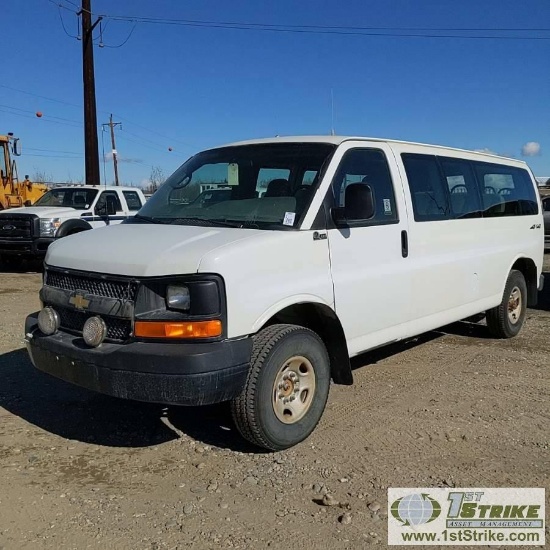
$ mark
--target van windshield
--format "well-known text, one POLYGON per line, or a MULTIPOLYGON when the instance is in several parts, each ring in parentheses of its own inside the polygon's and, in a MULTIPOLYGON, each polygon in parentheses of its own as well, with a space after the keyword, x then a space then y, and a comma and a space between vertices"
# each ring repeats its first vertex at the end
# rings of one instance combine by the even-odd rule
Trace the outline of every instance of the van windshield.
POLYGON ((175 171, 138 212, 136 222, 215 226, 246 227, 261 229, 290 229, 298 227, 309 205, 323 170, 335 149, 335 145, 322 143, 270 143, 219 148, 197 154, 175 171))

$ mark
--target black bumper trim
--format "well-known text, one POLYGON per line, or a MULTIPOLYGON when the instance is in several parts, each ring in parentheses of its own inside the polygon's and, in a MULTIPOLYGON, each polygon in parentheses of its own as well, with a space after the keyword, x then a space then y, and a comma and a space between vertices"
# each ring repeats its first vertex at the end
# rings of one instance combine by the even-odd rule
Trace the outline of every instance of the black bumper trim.
POLYGON ((187 344, 155 343, 105 344, 96 349, 88 348, 80 338, 61 332, 51 336, 43 336, 37 328, 35 313, 26 320, 27 348, 34 366, 39 370, 66 381, 101 393, 117 397, 150 402, 185 405, 203 405, 229 400, 239 395, 245 385, 248 372, 252 343, 250 338, 210 343, 187 344))
POLYGON ((55 241, 55 238, 41 237, 42 238, 21 240, 13 239, 0 239, 0 254, 27 256, 37 256, 41 257, 45 256, 49 245, 55 241))

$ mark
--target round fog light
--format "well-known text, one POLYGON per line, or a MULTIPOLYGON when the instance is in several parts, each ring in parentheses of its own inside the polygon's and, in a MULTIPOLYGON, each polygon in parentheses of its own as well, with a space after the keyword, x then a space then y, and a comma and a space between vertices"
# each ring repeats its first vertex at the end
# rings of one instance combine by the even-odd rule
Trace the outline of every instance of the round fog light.
POLYGON ((60 326, 60 319, 58 314, 53 308, 49 307, 45 307, 39 312, 38 317, 38 326, 41 332, 47 336, 52 335, 56 333, 60 326))
POLYGON ((104 321, 100 317, 94 316, 87 319, 84 325, 83 330, 83 338, 86 344, 92 347, 98 347, 104 340, 107 334, 107 327, 104 321))

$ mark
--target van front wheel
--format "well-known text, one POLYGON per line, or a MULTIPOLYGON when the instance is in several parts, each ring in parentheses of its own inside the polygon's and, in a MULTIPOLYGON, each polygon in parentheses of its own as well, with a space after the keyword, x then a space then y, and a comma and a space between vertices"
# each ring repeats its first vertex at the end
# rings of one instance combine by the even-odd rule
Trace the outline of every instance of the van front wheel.
POLYGON ((516 336, 520 331, 525 321, 527 301, 527 287, 524 276, 520 271, 512 270, 507 280, 502 300, 500 305, 487 311, 487 324, 490 331, 496 338, 510 338, 516 336))
POLYGON ((232 416, 239 431, 244 438, 256 445, 274 451, 288 448, 302 441, 309 436, 319 422, 327 402, 330 384, 330 364, 327 350, 318 335, 308 329, 294 325, 277 324, 266 328, 253 337, 254 341, 250 369, 243 393, 231 402, 232 416))

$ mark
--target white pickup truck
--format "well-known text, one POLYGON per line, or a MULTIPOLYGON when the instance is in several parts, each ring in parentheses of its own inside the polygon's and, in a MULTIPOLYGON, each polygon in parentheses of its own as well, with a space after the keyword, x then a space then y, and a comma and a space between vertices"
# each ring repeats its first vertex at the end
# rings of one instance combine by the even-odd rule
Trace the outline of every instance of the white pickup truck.
POLYGON ((59 238, 102 226, 118 224, 130 216, 132 216, 147 202, 140 189, 131 187, 68 185, 52 188, 31 207, 15 208, 0 212, 0 256, 23 257, 44 257, 50 244, 59 238))

